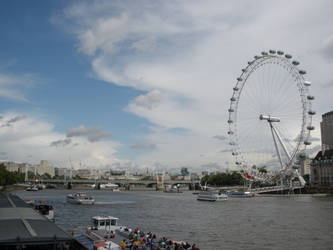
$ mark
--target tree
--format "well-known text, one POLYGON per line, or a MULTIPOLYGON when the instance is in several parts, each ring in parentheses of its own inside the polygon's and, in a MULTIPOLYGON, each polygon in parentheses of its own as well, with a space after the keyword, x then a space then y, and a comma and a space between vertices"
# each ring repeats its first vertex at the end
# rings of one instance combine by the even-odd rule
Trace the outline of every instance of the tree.
POLYGON ((200 182, 202 186, 203 185, 206 184, 216 186, 227 186, 242 185, 244 184, 244 180, 239 172, 234 172, 230 173, 220 173, 210 176, 206 175, 203 177, 202 178, 200 182))
POLYGON ((259 173, 267 173, 267 171, 266 166, 265 166, 258 168, 259 173))
POLYGON ((20 173, 16 172, 11 172, 7 171, 6 167, 4 164, 0 164, 0 186, 3 186, 10 185, 14 184, 18 182, 23 182, 24 180, 24 175, 20 173))
POLYGON ((40 177, 43 179, 52 179, 51 175, 47 173, 45 173, 40 177))
POLYGON ((305 174, 304 176, 303 174, 303 178, 308 185, 310 182, 310 175, 309 174, 305 174))
POLYGON ((207 184, 209 180, 209 176, 207 175, 206 175, 202 177, 200 181, 201 186, 202 185, 205 185, 206 182, 207 184))

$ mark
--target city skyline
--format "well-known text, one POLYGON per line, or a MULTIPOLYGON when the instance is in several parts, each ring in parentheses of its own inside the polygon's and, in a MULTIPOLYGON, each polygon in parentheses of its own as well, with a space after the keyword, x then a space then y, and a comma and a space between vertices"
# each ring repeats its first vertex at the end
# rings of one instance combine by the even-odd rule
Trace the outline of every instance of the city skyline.
POLYGON ((313 108, 318 114, 314 117, 313 154, 320 149, 320 115, 333 110, 330 94, 333 88, 333 78, 330 73, 333 62, 333 35, 331 10, 333 5, 330 1, 305 2, 301 1, 284 2, 246 1, 241 5, 225 1, 195 2, 177 1, 173 2, 157 1, 37 1, 31 2, 5 1, 0 11, 0 24, 2 36, 0 44, 0 159, 34 163, 46 158, 54 166, 70 166, 69 159, 78 164, 103 168, 107 166, 123 169, 179 169, 183 166, 200 169, 216 169, 234 166, 227 135, 228 106, 233 87, 244 65, 255 55, 270 49, 280 49, 292 54, 307 72, 307 79, 312 82, 311 93, 316 97, 313 108))

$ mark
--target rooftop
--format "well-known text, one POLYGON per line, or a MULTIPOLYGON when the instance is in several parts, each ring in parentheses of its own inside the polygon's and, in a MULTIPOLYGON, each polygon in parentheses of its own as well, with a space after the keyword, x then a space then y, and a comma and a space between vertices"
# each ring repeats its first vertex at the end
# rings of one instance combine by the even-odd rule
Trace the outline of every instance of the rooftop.
POLYGON ((93 217, 92 218, 92 219, 101 220, 118 220, 118 218, 110 216, 95 216, 93 217))
POLYGON ((315 157, 314 160, 327 159, 329 159, 333 157, 333 149, 329 149, 331 150, 325 150, 324 154, 323 155, 322 151, 319 151, 315 157))
POLYGON ((321 116, 324 117, 333 115, 333 111, 331 111, 326 113, 325 113, 321 116))
POLYGON ((60 247, 61 243, 67 244, 71 244, 73 240, 71 236, 62 230, 53 223, 26 204, 22 199, 17 196, 9 194, 8 195, 0 194, 0 247, 2 250, 2 246, 16 246, 21 245, 30 246, 37 245, 42 246, 51 245, 53 244, 58 246, 53 249, 60 247))

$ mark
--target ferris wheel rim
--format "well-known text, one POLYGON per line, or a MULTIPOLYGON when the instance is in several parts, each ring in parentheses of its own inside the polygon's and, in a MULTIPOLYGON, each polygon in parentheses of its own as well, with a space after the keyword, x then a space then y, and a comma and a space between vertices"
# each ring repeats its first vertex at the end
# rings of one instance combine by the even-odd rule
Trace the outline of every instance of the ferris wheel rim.
POLYGON ((306 72, 298 68, 299 62, 295 60, 291 61, 292 56, 288 54, 284 55, 284 53, 280 51, 276 52, 272 50, 268 53, 266 52, 262 52, 262 56, 255 56, 253 61, 249 61, 247 66, 242 71, 241 75, 237 78, 237 82, 233 89, 233 94, 230 100, 229 110, 228 108, 229 116, 229 121, 228 119, 229 129, 230 144, 232 147, 232 155, 235 157, 237 165, 244 169, 249 167, 249 165, 244 157, 243 153, 239 144, 239 140, 237 130, 237 122, 238 106, 242 91, 247 82, 248 78, 259 68, 268 63, 274 64, 278 64, 284 68, 292 77, 297 86, 297 90, 299 94, 302 106, 302 124, 300 133, 298 137, 297 146, 293 152, 289 163, 290 167, 298 156, 299 152, 304 152, 306 146, 310 144, 309 139, 310 135, 310 131, 314 129, 312 125, 312 117, 315 113, 311 108, 311 101, 315 98, 309 94, 309 87, 311 83, 305 80, 304 76, 306 72))

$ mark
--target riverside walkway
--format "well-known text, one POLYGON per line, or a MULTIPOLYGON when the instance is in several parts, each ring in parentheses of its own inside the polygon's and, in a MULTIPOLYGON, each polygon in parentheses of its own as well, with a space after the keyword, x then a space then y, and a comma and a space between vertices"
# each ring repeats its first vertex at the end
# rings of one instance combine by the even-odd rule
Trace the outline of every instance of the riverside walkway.
POLYGON ((268 193, 273 192, 286 192, 284 191, 292 192, 296 189, 301 189, 302 187, 301 185, 297 185, 290 187, 282 185, 278 186, 271 186, 267 187, 255 188, 251 189, 251 192, 258 194, 268 193))

